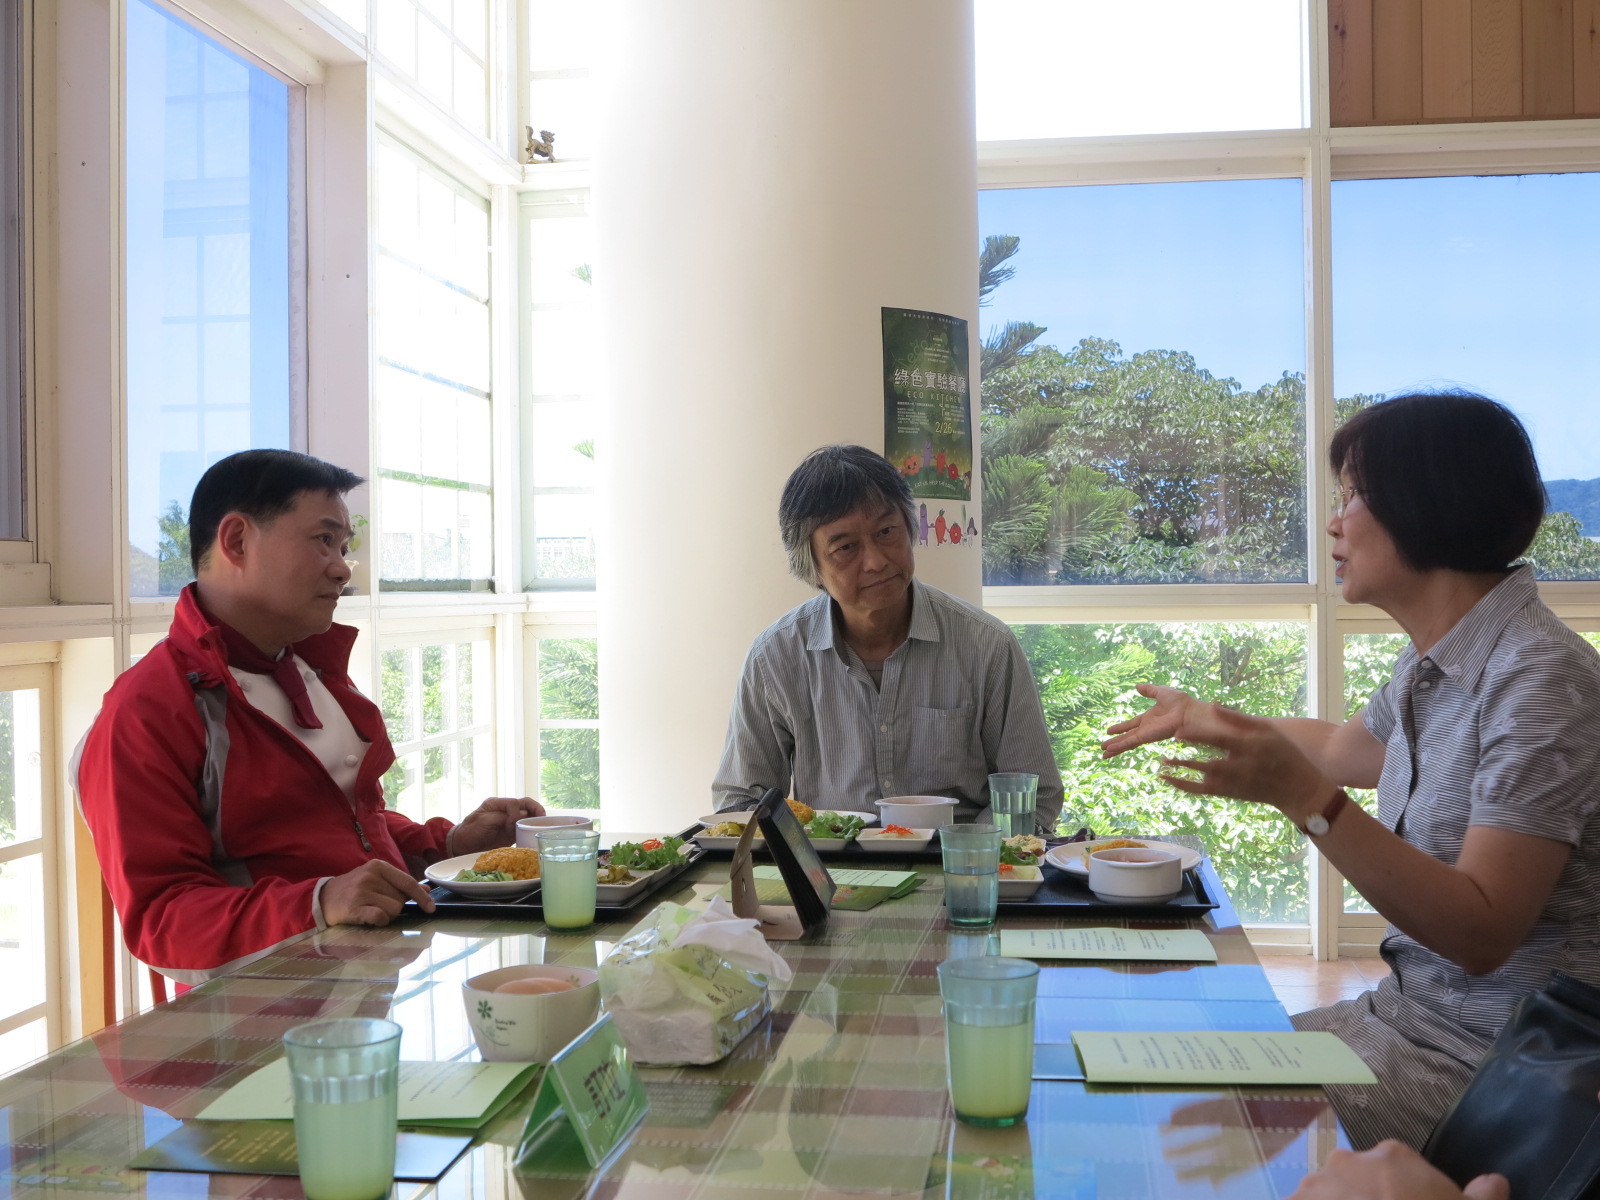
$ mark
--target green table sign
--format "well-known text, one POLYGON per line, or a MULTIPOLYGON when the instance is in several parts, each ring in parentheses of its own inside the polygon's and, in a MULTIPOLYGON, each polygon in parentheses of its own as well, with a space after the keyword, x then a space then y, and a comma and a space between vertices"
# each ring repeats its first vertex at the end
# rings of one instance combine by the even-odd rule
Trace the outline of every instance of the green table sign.
POLYGON ((540 1083, 517 1156, 520 1161, 536 1155, 544 1168, 553 1161, 575 1157, 574 1138, 590 1168, 597 1168, 616 1152, 642 1120, 649 1108, 648 1097, 609 1014, 603 1016, 553 1058, 540 1083))

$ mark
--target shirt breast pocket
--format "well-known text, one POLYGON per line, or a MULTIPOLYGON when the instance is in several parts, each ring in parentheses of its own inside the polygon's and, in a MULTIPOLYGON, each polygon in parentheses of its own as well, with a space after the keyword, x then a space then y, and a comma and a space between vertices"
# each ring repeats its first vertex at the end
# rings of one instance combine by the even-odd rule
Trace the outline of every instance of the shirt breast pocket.
POLYGON ((946 789, 965 782, 965 777, 972 772, 974 762, 982 763, 981 755, 977 754, 978 732, 973 708, 969 705, 950 709, 917 708, 913 710, 910 736, 907 752, 910 777, 917 789, 946 789))

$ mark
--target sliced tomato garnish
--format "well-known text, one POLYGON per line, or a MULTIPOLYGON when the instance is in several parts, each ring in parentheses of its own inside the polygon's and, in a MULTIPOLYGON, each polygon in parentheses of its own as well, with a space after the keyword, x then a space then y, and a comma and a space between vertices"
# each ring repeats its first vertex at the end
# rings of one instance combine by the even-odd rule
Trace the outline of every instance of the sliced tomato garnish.
POLYGON ((641 843, 641 850, 650 851, 661 849, 664 843, 660 838, 653 838, 641 843))

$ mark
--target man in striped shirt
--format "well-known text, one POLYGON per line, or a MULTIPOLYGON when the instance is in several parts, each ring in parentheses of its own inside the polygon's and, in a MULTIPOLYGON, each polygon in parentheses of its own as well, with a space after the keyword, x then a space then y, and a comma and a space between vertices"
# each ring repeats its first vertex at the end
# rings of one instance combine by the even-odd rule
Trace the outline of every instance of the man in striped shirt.
POLYGON ((1009 628, 983 611, 914 578, 911 493, 902 475, 885 458, 857 445, 821 447, 805 459, 787 481, 779 506, 780 531, 794 576, 822 591, 761 633, 749 651, 736 694, 725 749, 713 787, 716 808, 737 807, 776 786, 819 808, 872 813, 876 799, 901 795, 941 795, 957 799, 956 820, 972 821, 987 812, 987 775, 1003 770, 1038 774, 1037 825, 1053 833, 1062 804, 1062 786, 1030 667, 1009 628))

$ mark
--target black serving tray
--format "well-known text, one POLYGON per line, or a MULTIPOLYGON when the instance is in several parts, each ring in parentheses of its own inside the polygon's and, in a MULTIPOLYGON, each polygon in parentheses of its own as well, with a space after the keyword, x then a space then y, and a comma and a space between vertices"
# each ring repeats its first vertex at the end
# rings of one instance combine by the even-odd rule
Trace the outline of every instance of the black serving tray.
MULTIPOLYGON (((924 849, 912 851, 868 852, 861 849, 854 840, 839 850, 815 849, 818 856, 824 863, 841 863, 857 869, 872 869, 875 863, 943 863, 937 833, 924 849)), ((713 848, 701 847, 702 853, 713 860, 732 860, 734 849, 721 847, 713 848)), ((764 839, 753 842, 752 854, 758 860, 770 859, 772 855, 767 854, 764 839)))
MULTIPOLYGON (((542 919, 542 905, 539 891, 512 897, 467 897, 442 886, 434 885, 428 891, 436 904, 435 915, 485 918, 542 919)), ((708 858, 707 852, 696 844, 689 842, 692 853, 675 864, 659 869, 621 903, 596 902, 596 920, 622 918, 680 878, 690 867, 708 858)), ((417 913, 415 902, 407 902, 408 912, 417 913)))
POLYGON ((1161 915, 1188 917, 1202 915, 1220 906, 1220 902, 1212 897, 1198 869, 1183 872, 1183 888, 1174 898, 1155 904, 1131 904, 1111 903, 1101 900, 1090 891, 1087 884, 1046 863, 1041 868, 1043 880, 1039 888, 1026 900, 999 900, 997 914, 1010 916, 1161 915))

